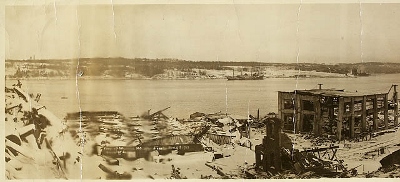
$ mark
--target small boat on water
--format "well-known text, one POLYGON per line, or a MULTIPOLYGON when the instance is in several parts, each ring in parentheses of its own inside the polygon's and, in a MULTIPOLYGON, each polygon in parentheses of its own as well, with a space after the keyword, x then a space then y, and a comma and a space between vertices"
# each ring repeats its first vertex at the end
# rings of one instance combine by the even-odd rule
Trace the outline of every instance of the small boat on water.
POLYGON ((264 76, 262 75, 240 75, 236 76, 227 76, 227 79, 230 80, 263 80, 264 78, 264 76))

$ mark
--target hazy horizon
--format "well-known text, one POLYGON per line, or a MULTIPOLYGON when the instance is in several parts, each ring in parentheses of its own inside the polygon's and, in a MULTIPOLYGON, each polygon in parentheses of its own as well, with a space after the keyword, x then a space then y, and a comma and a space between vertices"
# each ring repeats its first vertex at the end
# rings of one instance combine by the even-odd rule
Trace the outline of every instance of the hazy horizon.
POLYGON ((49 59, 108 58, 122 57, 129 59, 139 58, 158 59, 175 59, 195 61, 261 62, 270 63, 296 63, 298 58, 298 63, 323 63, 327 64, 340 63, 383 62, 400 62, 400 37, 398 33, 400 29, 400 3, 390 4, 365 4, 351 3, 349 4, 282 4, 211 4, 149 5, 65 5, 49 4, 45 6, 6 6, 5 11, 5 50, 6 60, 49 59))

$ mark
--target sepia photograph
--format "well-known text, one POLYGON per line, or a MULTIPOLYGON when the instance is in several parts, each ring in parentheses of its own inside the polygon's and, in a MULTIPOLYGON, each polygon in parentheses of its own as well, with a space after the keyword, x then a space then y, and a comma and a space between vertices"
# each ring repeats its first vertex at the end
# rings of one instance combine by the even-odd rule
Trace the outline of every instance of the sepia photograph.
POLYGON ((8 1, 4 8, 4 59, 5 100, 4 135, 4 180, 101 180, 230 179, 248 180, 253 179, 400 178, 399 88, 400 80, 400 2, 358 1, 339 2, 331 1, 246 1, 187 2, 181 1, 154 3, 139 2, 134 3, 110 2, 80 3, 61 0, 33 3, 8 1))

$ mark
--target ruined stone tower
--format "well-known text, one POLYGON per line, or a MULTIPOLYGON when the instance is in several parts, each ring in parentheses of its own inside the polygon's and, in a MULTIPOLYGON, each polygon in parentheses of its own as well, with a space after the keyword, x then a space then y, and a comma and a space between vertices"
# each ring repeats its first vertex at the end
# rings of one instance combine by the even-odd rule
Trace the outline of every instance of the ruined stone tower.
POLYGON ((263 171, 275 172, 281 170, 281 152, 280 154, 281 146, 281 136, 280 134, 282 129, 281 126, 281 120, 277 118, 267 118, 264 122, 264 123, 266 127, 266 136, 264 136, 262 144, 256 146, 255 150, 256 158, 256 166, 259 170, 261 167, 263 171))

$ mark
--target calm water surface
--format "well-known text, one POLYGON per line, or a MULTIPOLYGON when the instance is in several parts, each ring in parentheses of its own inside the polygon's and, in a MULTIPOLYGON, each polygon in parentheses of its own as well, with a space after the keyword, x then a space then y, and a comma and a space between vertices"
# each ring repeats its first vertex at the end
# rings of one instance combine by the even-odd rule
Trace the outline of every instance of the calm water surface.
MULTIPOLYGON (((259 108, 262 116, 270 112, 277 112, 277 91, 292 91, 295 89, 309 89, 318 88, 317 83, 324 83, 323 88, 337 88, 352 91, 380 93, 387 92, 393 83, 400 85, 400 74, 391 74, 354 78, 311 78, 307 79, 281 78, 271 78, 263 80, 239 81, 215 80, 79 80, 77 85, 76 80, 23 80, 23 89, 31 93, 42 93, 40 102, 60 118, 63 118, 67 112, 75 112, 80 110, 113 110, 118 111, 127 116, 140 115, 148 110, 155 111, 171 106, 165 113, 166 115, 181 118, 188 118, 190 114, 197 111, 207 113, 212 113, 221 111, 237 115, 245 116, 249 113, 255 115, 259 108)), ((7 80, 6 85, 10 86, 16 82, 15 80, 7 80)))

